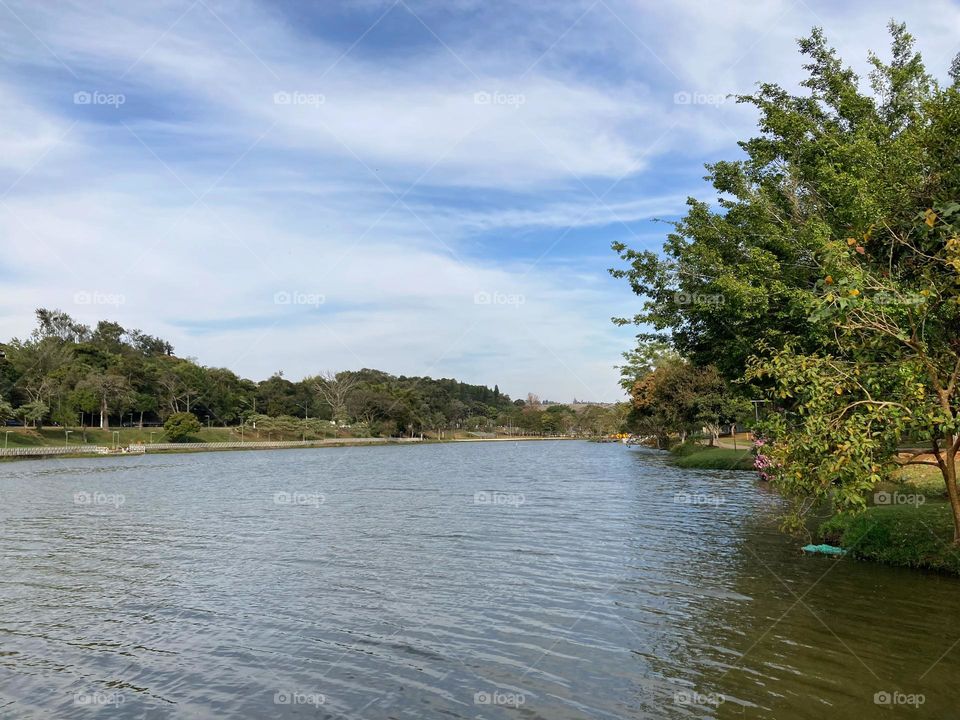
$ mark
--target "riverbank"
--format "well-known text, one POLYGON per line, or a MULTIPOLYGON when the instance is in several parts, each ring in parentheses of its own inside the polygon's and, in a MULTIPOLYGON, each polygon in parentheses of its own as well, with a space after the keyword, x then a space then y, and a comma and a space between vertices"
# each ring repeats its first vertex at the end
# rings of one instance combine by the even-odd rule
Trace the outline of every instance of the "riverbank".
POLYGON ((899 469, 889 481, 878 484, 870 498, 871 506, 861 513, 854 515, 835 515, 819 525, 816 532, 824 542, 843 547, 852 558, 899 566, 960 575, 960 549, 953 544, 954 526, 942 476, 937 468, 923 465, 911 465, 899 469))
POLYGON ((826 542, 846 548, 849 557, 892 565, 937 571, 960 575, 960 549, 952 543, 954 528, 949 503, 933 502, 929 504, 874 506, 855 516, 838 515, 820 525, 820 534, 826 542))
POLYGON ((744 470, 754 470, 753 456, 748 446, 741 449, 736 449, 724 447, 712 447, 691 443, 685 443, 671 449, 674 464, 678 467, 689 469, 744 470))
POLYGON ((217 440, 206 442, 186 442, 182 443, 152 442, 121 443, 96 445, 91 443, 71 445, 35 444, 19 444, 0 449, 0 461, 53 458, 70 458, 128 456, 149 454, 297 449, 394 445, 405 444, 431 444, 477 442, 516 442, 578 440, 583 438, 522 436, 479 438, 468 438, 458 437, 438 439, 427 436, 422 438, 391 437, 383 438, 343 437, 309 440, 285 440, 271 441, 249 440, 217 440))
MULTIPOLYGON (((902 467, 891 480, 877 485, 871 498, 872 506, 858 515, 835 515, 822 523, 814 530, 822 542, 844 548, 851 559, 960 575, 960 549, 953 544, 954 525, 939 469, 921 465, 902 467)), ((753 456, 749 449, 734 449, 730 447, 710 447, 693 443, 685 443, 671 449, 674 465, 684 469, 753 470, 753 456)))
POLYGON ((323 440, 301 441, 267 441, 196 443, 159 443, 112 447, 87 445, 60 447, 36 447, 0 449, 0 460, 11 460, 61 458, 135 456, 149 454, 297 449, 379 445, 390 445, 429 442, 416 438, 334 438, 323 440))

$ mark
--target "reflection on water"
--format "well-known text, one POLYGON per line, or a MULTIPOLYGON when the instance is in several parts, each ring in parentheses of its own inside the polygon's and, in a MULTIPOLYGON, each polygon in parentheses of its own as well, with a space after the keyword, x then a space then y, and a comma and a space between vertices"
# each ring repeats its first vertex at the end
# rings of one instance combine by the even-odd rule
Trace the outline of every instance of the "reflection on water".
POLYGON ((48 461, 0 465, 0 717, 117 717, 538 718, 777 718, 953 717, 959 700, 951 671, 960 655, 956 580, 843 560, 803 557, 776 529, 777 498, 744 473, 675 469, 660 456, 613 445, 556 442, 437 445, 48 461), (923 706, 874 704, 877 692, 897 703, 923 699, 923 706))

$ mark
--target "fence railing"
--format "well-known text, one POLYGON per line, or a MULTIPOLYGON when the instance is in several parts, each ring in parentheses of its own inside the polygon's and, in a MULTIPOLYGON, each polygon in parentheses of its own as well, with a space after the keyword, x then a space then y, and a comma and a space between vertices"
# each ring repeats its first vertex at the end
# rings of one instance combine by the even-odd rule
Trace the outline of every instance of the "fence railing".
POLYGON ((25 447, 0 449, 0 457, 5 456, 50 456, 84 454, 105 454, 111 452, 109 448, 100 446, 77 446, 47 447, 41 446, 39 447, 25 447))

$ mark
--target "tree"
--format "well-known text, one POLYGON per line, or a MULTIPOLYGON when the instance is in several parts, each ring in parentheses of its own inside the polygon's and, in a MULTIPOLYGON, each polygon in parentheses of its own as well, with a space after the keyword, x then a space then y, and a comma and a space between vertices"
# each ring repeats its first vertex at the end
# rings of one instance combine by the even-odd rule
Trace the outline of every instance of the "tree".
POLYGON ((636 382, 663 364, 679 359, 679 355, 667 341, 657 339, 649 340, 641 339, 633 350, 622 353, 624 364, 614 367, 620 371, 620 383, 624 390, 629 392, 636 382))
POLYGON ((139 420, 138 425, 142 430, 144 421, 144 414, 147 412, 153 412, 157 410, 158 406, 157 397, 148 393, 139 392, 132 395, 130 402, 130 407, 135 411, 139 413, 139 420))
POLYGON ((36 427, 40 426, 44 417, 49 413, 49 406, 40 401, 32 401, 21 406, 17 409, 16 413, 23 421, 25 427, 31 424, 36 427))
POLYGON ((778 408, 767 425, 774 480, 796 503, 789 524, 800 528, 806 511, 828 500, 841 510, 859 510, 878 481, 903 461, 903 445, 922 445, 912 459, 939 468, 953 512, 956 542, 960 544, 960 496, 955 458, 960 450, 960 311, 960 165, 960 60, 952 66, 953 84, 943 88, 930 78, 903 25, 891 24, 891 60, 870 56, 872 96, 859 90, 857 75, 843 65, 818 29, 799 44, 807 60, 806 94, 794 95, 775 85, 761 84, 757 93, 739 98, 759 109, 761 135, 741 144, 746 160, 709 166, 720 210, 691 200, 689 212, 667 239, 666 258, 614 246, 630 267, 613 271, 649 300, 637 320, 671 332, 674 345, 700 367, 714 361, 726 378, 745 377, 758 388, 768 388, 778 408))
POLYGON ((738 102, 754 105, 760 114, 760 136, 740 143, 746 159, 708 165, 708 175, 718 195, 716 206, 690 198, 688 212, 667 237, 663 256, 613 244, 626 266, 611 270, 614 276, 628 280, 634 292, 647 298, 642 313, 620 323, 636 322, 654 330, 642 336, 648 338, 667 332, 674 347, 698 366, 715 365, 726 379, 738 379, 761 343, 778 350, 789 345, 800 353, 831 350, 834 339, 825 323, 810 323, 810 311, 822 276, 817 259, 832 238, 847 238, 855 227, 864 230, 881 219, 896 226, 935 203, 932 198, 952 198, 958 178, 955 143, 946 131, 958 124, 952 99, 957 87, 937 91, 912 48, 912 39, 902 25, 891 24, 893 62, 886 65, 874 57, 871 81, 880 92, 878 99, 859 92, 857 75, 843 65, 818 28, 799 43, 807 62, 806 95, 792 95, 777 85, 762 82, 756 94, 737 97, 738 102), (924 126, 939 119, 940 129, 924 126))
POLYGON ((15 417, 14 410, 10 403, 0 397, 0 425, 15 417))
POLYGON ((751 409, 750 403, 725 382, 714 366, 696 369, 692 377, 691 398, 691 410, 696 422, 704 427, 710 434, 710 444, 712 447, 718 439, 723 425, 731 425, 749 418, 751 409))
POLYGON ((100 423, 100 429, 109 430, 109 417, 111 408, 116 409, 131 398, 132 389, 125 377, 110 372, 92 371, 79 386, 83 389, 87 389, 97 397, 99 405, 100 423))
POLYGON ((631 390, 632 406, 631 422, 634 429, 642 434, 656 436, 660 446, 666 443, 671 435, 678 435, 682 442, 696 427, 696 421, 691 387, 694 370, 690 364, 680 359, 675 359, 661 365, 636 382, 631 390))
POLYGON ((778 397, 791 399, 792 415, 772 418, 767 431, 775 441, 770 454, 779 469, 774 478, 798 501, 793 520, 798 525, 807 508, 830 499, 842 510, 857 510, 865 506, 865 496, 879 481, 904 462, 932 465, 940 470, 954 517, 954 541, 960 545, 960 494, 957 483, 957 456, 960 451, 960 284, 960 203, 920 213, 913 227, 903 228, 886 224, 846 241, 837 240, 822 260, 824 278, 814 318, 832 324, 839 340, 837 352, 829 355, 802 355, 789 348, 753 362, 752 373, 773 378, 778 397), (904 459, 899 451, 905 441, 922 447, 904 459))
POLYGON ((191 413, 187 412, 172 413, 164 423, 164 430, 168 439, 172 442, 178 443, 187 441, 193 436, 201 430, 201 424, 197 417, 191 413))
POLYGON ((347 414, 347 402, 351 393, 358 384, 358 380, 349 372, 334 373, 330 371, 326 371, 314 378, 314 388, 324 401, 331 407, 334 419, 339 424, 347 424, 349 418, 347 414))

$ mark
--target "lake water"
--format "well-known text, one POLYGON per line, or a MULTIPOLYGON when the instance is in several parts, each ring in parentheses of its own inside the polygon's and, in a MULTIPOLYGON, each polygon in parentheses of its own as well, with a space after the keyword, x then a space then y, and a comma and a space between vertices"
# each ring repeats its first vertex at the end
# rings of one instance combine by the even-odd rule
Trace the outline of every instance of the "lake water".
POLYGON ((960 707, 955 671, 960 659, 960 580, 799 553, 799 543, 776 532, 779 499, 744 472, 676 470, 661 456, 612 444, 526 442, 248 452, 23 462, 0 464, 0 717, 221 718, 776 718, 958 717, 960 707), (888 693, 893 706, 875 704, 876 693, 888 693))

